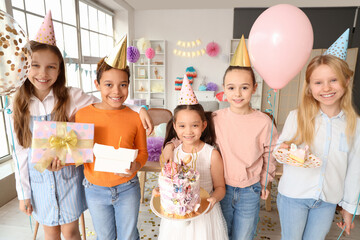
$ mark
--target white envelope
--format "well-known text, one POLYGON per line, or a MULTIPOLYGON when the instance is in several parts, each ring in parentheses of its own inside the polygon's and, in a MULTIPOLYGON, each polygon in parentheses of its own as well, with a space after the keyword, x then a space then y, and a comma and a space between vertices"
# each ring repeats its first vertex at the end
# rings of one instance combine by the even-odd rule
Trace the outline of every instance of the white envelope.
POLYGON ((117 173, 126 173, 125 169, 130 169, 131 164, 136 158, 138 154, 138 149, 130 149, 122 148, 116 149, 112 146, 103 145, 95 143, 93 148, 93 152, 96 158, 94 170, 97 171, 117 173))

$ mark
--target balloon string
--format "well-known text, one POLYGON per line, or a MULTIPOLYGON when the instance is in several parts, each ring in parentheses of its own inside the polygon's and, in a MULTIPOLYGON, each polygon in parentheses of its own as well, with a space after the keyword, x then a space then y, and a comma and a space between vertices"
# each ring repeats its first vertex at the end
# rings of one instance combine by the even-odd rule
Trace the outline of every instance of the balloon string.
POLYGON ((273 134, 274 122, 275 117, 274 116, 274 108, 276 101, 276 96, 277 92, 275 92, 274 97, 274 107, 269 100, 271 96, 270 90, 272 90, 271 88, 268 92, 267 102, 271 105, 269 106, 273 109, 266 109, 265 111, 269 113, 271 115, 272 121, 271 132, 269 148, 269 152, 267 165, 266 176, 265 187, 265 191, 266 193, 267 183, 269 169, 269 166, 271 154, 271 150, 273 134))
MULTIPOLYGON (((359 206, 360 198, 360 192, 359 195, 356 206, 353 216, 353 217, 350 225, 350 227, 353 222, 355 218, 358 206, 359 206)), ((345 225, 341 232, 338 238, 336 239, 339 240, 343 233, 346 227, 345 225)))
MULTIPOLYGON (((271 91, 274 89, 269 89, 267 92, 268 96, 267 97, 267 102, 270 106, 270 108, 265 109, 265 113, 266 112, 273 116, 273 106, 270 100, 271 96, 270 90, 271 91)), ((275 101, 274 99, 274 103, 275 105, 275 101)), ((275 93, 276 95, 276 92, 275 93)))
MULTIPOLYGON (((12 113, 11 108, 10 110, 9 105, 8 96, 5 96, 5 106, 4 111, 5 109, 8 116, 8 120, 10 129, 12 143, 13 151, 13 156, 15 156, 17 169, 19 174, 20 185, 23 198, 25 201, 25 196, 22 183, 21 180, 21 175, 19 165, 19 163, 16 152, 15 145, 14 137, 12 127, 10 116, 12 113)), ((29 218, 31 231, 33 232, 31 216, 30 214, 29 218)), ((26 205, 25 206, 26 211, 28 207, 27 205, 26 205)))

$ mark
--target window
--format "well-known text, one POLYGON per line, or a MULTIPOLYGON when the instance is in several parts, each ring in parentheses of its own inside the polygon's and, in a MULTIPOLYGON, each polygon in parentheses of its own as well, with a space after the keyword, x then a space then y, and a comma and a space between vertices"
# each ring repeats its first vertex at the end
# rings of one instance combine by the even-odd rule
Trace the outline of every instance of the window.
POLYGON ((67 79, 68 86, 81 87, 85 92, 94 93, 97 91, 93 83, 93 79, 95 79, 96 63, 112 49, 114 43, 113 34, 113 15, 110 11, 103 9, 89 1, 83 0, 11 0, 13 16, 28 34, 31 40, 36 34, 47 11, 51 9, 57 45, 62 52, 66 63, 67 79), (80 26, 76 23, 79 17, 80 26), (78 8, 78 15, 76 10, 78 8))
POLYGON ((7 117, 4 110, 3 109, 5 106, 4 101, 4 97, 0 97, 0 110, 1 108, 0 115, 0 130, 1 128, 0 135, 0 163, 10 158, 10 153, 9 144, 7 136, 7 134, 5 126, 5 117, 7 117))
MULTIPOLYGON (((67 81, 68 86, 80 87, 86 92, 100 97, 99 93, 96 89, 92 79, 95 79, 97 62, 111 50, 114 44, 113 33, 113 14, 109 11, 100 7, 88 0, 1 0, 0 5, 1 9, 5 9, 5 2, 11 2, 13 17, 28 34, 29 38, 33 39, 39 28, 47 11, 51 9, 53 21, 56 41, 58 47, 63 54, 66 63, 67 81)), ((0 162, 7 160, 10 156, 10 151, 5 124, 6 115, 4 111, 0 110, 0 162)), ((0 97, 0 108, 1 110, 4 106, 4 99, 0 97)))
POLYGON ((97 77, 95 76, 97 63, 102 57, 106 56, 113 47, 114 43, 113 34, 113 22, 112 15, 104 11, 100 10, 84 1, 79 1, 81 48, 81 53, 84 59, 82 66, 81 73, 82 86, 84 91, 94 93, 99 97, 99 93, 96 93, 97 91, 93 81, 97 77))

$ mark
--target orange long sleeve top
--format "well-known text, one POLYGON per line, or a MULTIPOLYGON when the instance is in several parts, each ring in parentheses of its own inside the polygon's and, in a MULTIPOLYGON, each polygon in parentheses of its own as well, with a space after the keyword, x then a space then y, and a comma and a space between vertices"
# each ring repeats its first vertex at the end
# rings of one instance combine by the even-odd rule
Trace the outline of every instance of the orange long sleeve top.
MULTIPOLYGON (((92 104, 78 111, 75 116, 75 121, 81 123, 94 123, 94 143, 112 146, 116 149, 119 147, 119 140, 121 136, 121 148, 138 149, 138 154, 136 161, 140 163, 142 168, 145 164, 148 157, 146 139, 146 133, 139 118, 139 114, 126 107, 120 110, 105 110, 96 108, 92 104)), ((96 159, 94 156, 94 163, 84 163, 84 173, 87 180, 91 183, 99 186, 108 187, 112 187, 126 182, 133 178, 136 174, 136 173, 129 177, 122 177, 118 176, 113 173, 94 171, 94 168, 96 159)))

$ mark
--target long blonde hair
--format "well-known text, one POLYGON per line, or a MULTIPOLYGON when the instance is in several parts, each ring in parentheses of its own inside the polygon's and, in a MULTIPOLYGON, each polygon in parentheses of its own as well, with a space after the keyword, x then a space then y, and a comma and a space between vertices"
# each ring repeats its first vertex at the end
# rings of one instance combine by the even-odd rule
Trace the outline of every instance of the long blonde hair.
POLYGON ((310 90, 310 78, 314 70, 321 65, 328 65, 335 73, 338 80, 344 89, 344 93, 340 100, 340 106, 346 117, 346 135, 349 142, 352 140, 356 128, 357 114, 352 104, 352 90, 353 82, 349 80, 353 75, 353 71, 351 70, 346 62, 332 55, 321 55, 313 58, 307 67, 304 85, 303 85, 301 101, 298 109, 297 122, 298 125, 296 134, 288 143, 294 142, 296 144, 300 144, 304 143, 311 145, 313 141, 315 132, 315 119, 320 109, 319 102, 314 99, 310 90))
MULTIPOLYGON (((13 106, 13 110, 14 128, 19 144, 25 148, 30 147, 31 143, 32 134, 30 130, 30 113, 29 109, 31 96, 32 96, 34 91, 34 87, 32 83, 27 78, 25 83, 20 87, 15 96, 13 106)), ((69 121, 66 113, 66 109, 69 101, 69 97, 66 85, 65 71, 65 67, 63 58, 59 49, 55 46, 40 43, 33 41, 30 42, 32 53, 41 50, 49 50, 57 56, 59 60, 59 74, 55 82, 52 87, 56 102, 51 114, 54 121, 69 121)))

